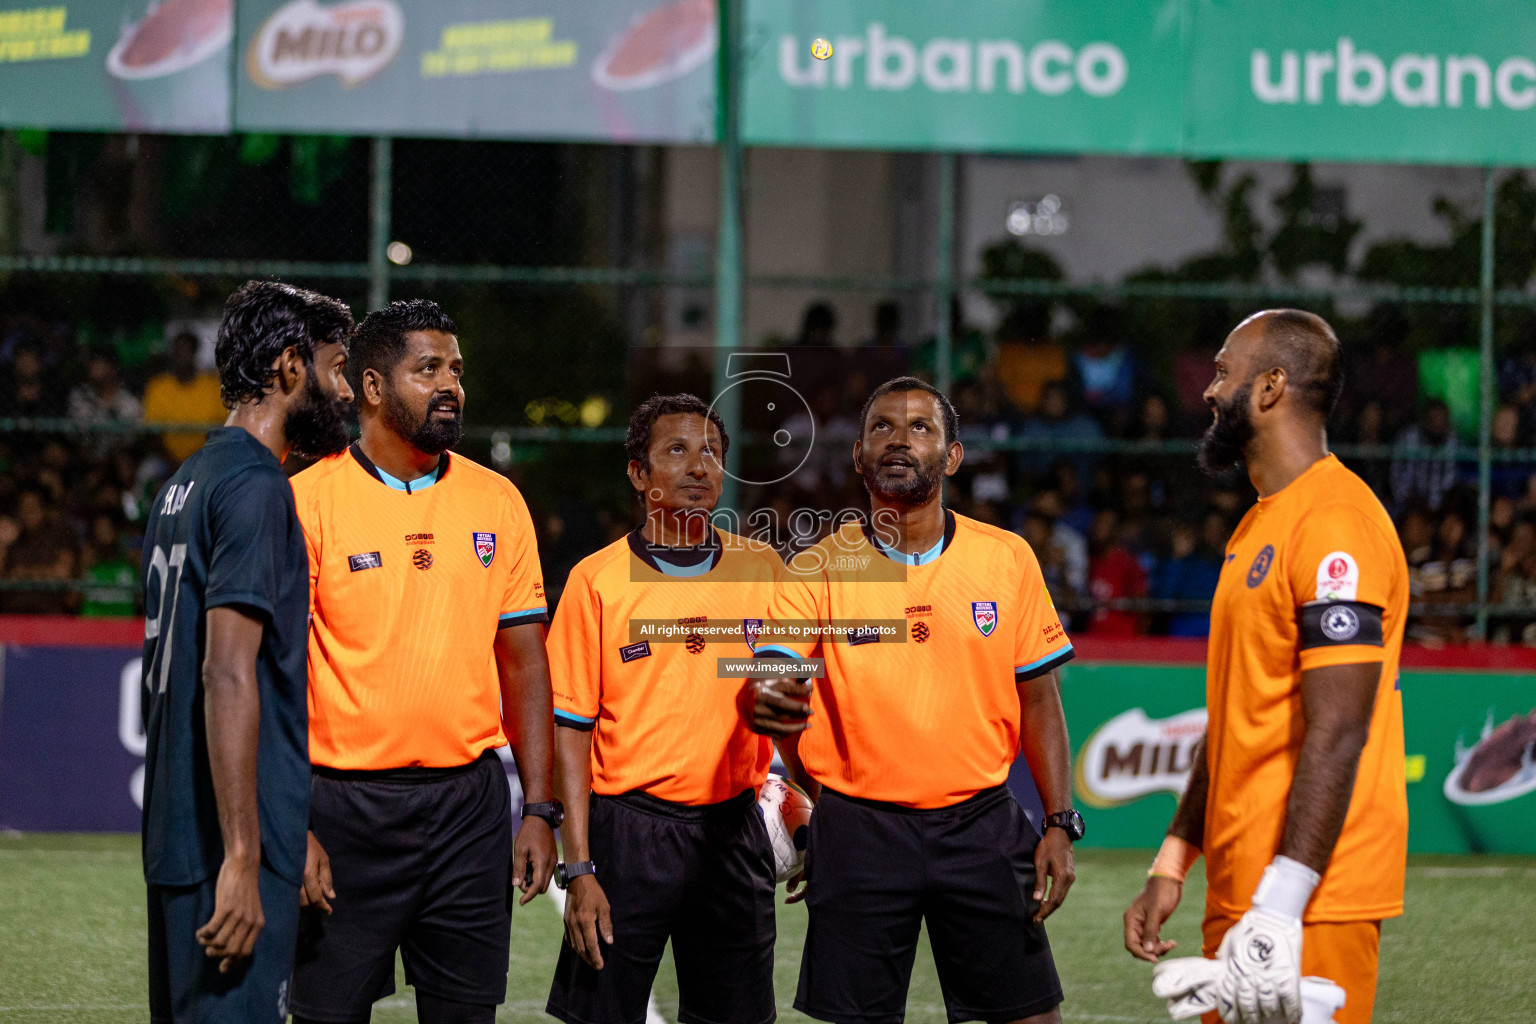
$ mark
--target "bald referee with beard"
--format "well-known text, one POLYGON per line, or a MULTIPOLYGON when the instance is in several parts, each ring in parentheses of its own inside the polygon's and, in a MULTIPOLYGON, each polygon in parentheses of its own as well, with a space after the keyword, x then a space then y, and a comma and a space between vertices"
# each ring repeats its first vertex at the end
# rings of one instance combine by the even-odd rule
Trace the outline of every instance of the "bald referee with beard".
POLYGON ((554 866, 553 833, 563 813, 552 797, 552 702, 544 645, 545 599, 532 524, 522 496, 506 478, 450 451, 461 437, 464 370, 454 324, 433 302, 412 299, 372 313, 358 326, 351 348, 362 436, 350 449, 297 475, 293 491, 309 549, 312 619, 308 657, 312 782, 311 833, 303 896, 311 908, 299 944, 293 1002, 295 1024, 367 1022, 374 1001, 394 991, 394 956, 399 949, 423 1024, 488 1024, 505 998, 513 882, 526 902, 546 887, 554 866), (494 749, 511 743, 527 803, 515 841, 507 779, 494 749))

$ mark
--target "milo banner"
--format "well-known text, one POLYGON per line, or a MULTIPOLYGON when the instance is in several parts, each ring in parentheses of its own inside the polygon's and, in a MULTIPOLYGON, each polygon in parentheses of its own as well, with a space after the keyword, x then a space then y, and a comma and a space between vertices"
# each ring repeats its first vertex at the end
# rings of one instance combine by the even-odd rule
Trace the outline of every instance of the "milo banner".
POLYGON ((607 0, 579 3, 550 0, 354 0, 324 4, 311 0, 243 0, 239 3, 235 122, 240 130, 356 134, 703 143, 714 139, 716 62, 719 35, 715 0, 607 0))
POLYGON ((1181 141, 1183 4, 1178 0, 968 0, 962 3, 933 3, 922 0, 748 0, 744 45, 742 138, 750 144, 845 146, 879 148, 1177 153, 1181 141), (812 42, 820 37, 831 44, 830 57, 813 57, 812 42))
MULTIPOLYGON (((1447 853, 1536 853, 1536 696, 1527 673, 1435 668, 1407 668, 1402 674, 1411 851, 1447 853)), ((1073 663, 1063 669, 1063 697, 1074 750, 1074 798, 1088 825, 1087 846, 1154 847, 1160 842, 1189 774, 1194 746, 1206 728, 1204 670, 1201 664, 1073 663)))
POLYGON ((76 0, 65 4, 17 6, 0 1, 0 126, 222 134, 231 127, 231 46, 234 18, 234 0, 76 0))

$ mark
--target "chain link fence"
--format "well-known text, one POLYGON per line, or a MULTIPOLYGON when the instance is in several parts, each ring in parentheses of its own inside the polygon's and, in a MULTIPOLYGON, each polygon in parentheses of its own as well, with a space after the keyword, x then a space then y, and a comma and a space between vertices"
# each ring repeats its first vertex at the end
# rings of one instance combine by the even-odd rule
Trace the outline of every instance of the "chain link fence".
MULTIPOLYGON (((1349 382, 1330 430, 1334 450, 1375 488, 1399 525, 1415 586, 1414 637, 1536 643, 1536 184, 1524 173, 1450 169, 755 150, 744 153, 741 346, 792 355, 816 440, 807 462, 774 481, 773 419, 743 419, 738 509, 832 510, 864 504, 848 448, 867 389, 895 372, 915 372, 945 385, 959 410, 967 457, 947 493, 955 510, 1021 533, 1036 547, 1059 605, 1080 631, 1201 635, 1226 536, 1254 498, 1246 479, 1208 480, 1193 467, 1213 354, 1234 324, 1260 307, 1296 304, 1329 318, 1346 346, 1349 382)), ((123 614, 135 610, 138 532, 158 484, 218 410, 179 415, 211 361, 211 337, 224 296, 246 277, 278 277, 334 294, 360 314, 386 297, 432 297, 458 322, 468 370, 465 454, 511 474, 535 508, 552 592, 574 562, 635 524, 621 444, 628 408, 657 389, 721 390, 714 297, 720 244, 718 152, 710 149, 249 135, 205 138, 11 131, 0 137, 0 545, 0 611, 123 614), (195 367, 178 361, 177 346, 195 346, 195 367)))

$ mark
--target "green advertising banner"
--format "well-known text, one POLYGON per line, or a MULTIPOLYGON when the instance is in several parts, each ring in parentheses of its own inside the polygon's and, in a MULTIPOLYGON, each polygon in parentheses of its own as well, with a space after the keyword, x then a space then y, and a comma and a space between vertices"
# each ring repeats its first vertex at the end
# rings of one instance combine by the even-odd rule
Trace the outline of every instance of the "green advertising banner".
POLYGON ((1356 0, 1328 3, 1285 0, 1196 0, 1189 46, 1183 151, 1191 155, 1294 159, 1385 160, 1403 162, 1518 164, 1536 160, 1536 6, 1525 0, 1484 0, 1464 7, 1425 0, 1356 0))
POLYGON ((718 26, 715 0, 604 0, 600 3, 571 3, 554 0, 352 0, 331 5, 306 0, 243 0, 238 7, 237 127, 243 130, 458 137, 705 143, 714 139, 716 62, 718 26))
POLYGON ((0 6, 0 125, 64 129, 206 133, 227 133, 231 124, 230 65, 234 15, 233 0, 126 0, 120 3, 78 0, 54 5, 18 7, 0 6))
MULTIPOLYGON (((1536 854, 1536 763, 1531 752, 1536 741, 1536 692, 1529 675, 1424 668, 1402 672, 1411 852, 1536 854)), ((1063 698, 1074 749, 1074 797, 1088 825, 1088 845, 1154 848, 1160 843, 1188 775, 1193 747, 1205 730, 1205 685, 1202 665, 1073 664, 1063 669, 1063 698)))
POLYGON ((929 149, 1175 153, 1181 136, 1183 4, 1178 0, 975 0, 941 4, 908 0, 747 0, 744 42, 742 137, 747 144, 929 149), (812 43, 819 38, 831 43, 830 56, 812 56, 812 43))

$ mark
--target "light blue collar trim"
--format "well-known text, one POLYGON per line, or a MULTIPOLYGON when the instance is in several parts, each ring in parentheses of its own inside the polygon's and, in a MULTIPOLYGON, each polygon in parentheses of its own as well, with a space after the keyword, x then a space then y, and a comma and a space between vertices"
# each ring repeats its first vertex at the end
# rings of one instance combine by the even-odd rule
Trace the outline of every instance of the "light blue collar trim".
POLYGON ((679 566, 659 558, 654 559, 656 566, 662 573, 671 577, 695 577, 705 575, 714 567, 718 553, 712 553, 710 557, 694 565, 686 566, 679 566))
POLYGON ((430 473, 413 481, 408 482, 397 479, 378 467, 374 467, 380 479, 390 488, 410 493, 414 493, 428 488, 438 481, 443 464, 441 459, 430 473))
POLYGON ((936 560, 943 552, 946 538, 942 534, 938 541, 931 547, 925 551, 912 554, 901 552, 888 547, 876 536, 871 537, 874 544, 881 553, 892 560, 905 565, 918 566, 930 563, 936 560))

